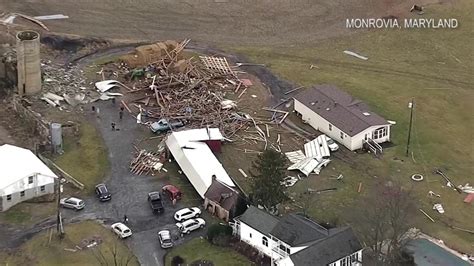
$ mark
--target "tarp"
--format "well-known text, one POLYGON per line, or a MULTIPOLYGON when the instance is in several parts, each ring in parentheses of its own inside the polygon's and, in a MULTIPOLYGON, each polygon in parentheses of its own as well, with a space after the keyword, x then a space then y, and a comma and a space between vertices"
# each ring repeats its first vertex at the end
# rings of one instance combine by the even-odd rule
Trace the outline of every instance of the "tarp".
POLYGON ((0 146, 0 196, 8 195, 13 193, 22 191, 26 189, 32 188, 54 183, 54 178, 58 177, 37 157, 30 150, 7 144, 4 145, 0 146), (22 179, 24 179, 33 175, 37 176, 33 184, 29 184, 22 179))

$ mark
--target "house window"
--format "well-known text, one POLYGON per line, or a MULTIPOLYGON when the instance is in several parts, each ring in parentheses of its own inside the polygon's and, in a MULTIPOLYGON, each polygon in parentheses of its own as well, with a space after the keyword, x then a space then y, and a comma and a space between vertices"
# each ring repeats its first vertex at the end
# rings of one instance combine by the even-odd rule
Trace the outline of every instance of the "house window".
POLYGON ((31 176, 28 178, 28 183, 31 184, 33 183, 33 178, 35 177, 31 176))
POLYGON ((379 139, 387 136, 387 127, 383 127, 376 129, 373 134, 373 138, 375 139, 379 139))
POLYGON ((40 189, 41 192, 45 192, 45 186, 41 186, 40 189))
POLYGON ((340 134, 340 138, 343 139, 344 139, 344 134, 341 130, 340 134))
POLYGON ((343 266, 347 266, 351 265, 349 264, 349 260, 350 258, 348 257, 346 257, 340 260, 340 265, 343 266))
POLYGON ((252 238, 252 233, 251 234, 250 232, 249 237, 252 238))
POLYGON ((355 253, 350 256, 350 262, 351 264, 359 262, 358 253, 358 252, 355 253))
POLYGON ((20 194, 21 197, 24 197, 25 195, 25 191, 21 191, 20 194))
POLYGON ((262 244, 267 247, 268 247, 268 241, 267 237, 263 236, 262 239, 262 244))
POLYGON ((7 201, 11 201, 12 197, 12 195, 10 194, 6 196, 7 200, 7 201))
POLYGON ((287 254, 290 254, 290 249, 284 245, 280 244, 279 247, 279 249, 283 251, 287 254))
POLYGON ((329 130, 332 131, 332 124, 329 124, 329 130))

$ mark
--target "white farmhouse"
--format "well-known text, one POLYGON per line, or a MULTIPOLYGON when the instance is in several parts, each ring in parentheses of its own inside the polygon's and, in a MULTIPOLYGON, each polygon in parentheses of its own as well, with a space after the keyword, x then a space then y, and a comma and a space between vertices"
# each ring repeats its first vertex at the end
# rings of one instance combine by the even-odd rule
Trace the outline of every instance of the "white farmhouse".
POLYGON ((294 108, 297 113, 301 115, 303 120, 317 130, 324 133, 336 141, 342 144, 350 150, 354 150, 361 149, 364 145, 368 145, 368 148, 380 150, 383 149, 377 144, 390 141, 390 123, 379 115, 370 111, 368 106, 359 100, 355 99, 347 93, 332 85, 320 85, 305 90, 294 97, 294 108))
POLYGON ((26 200, 52 193, 54 193, 54 181, 57 176, 36 156, 30 150, 6 144, 0 146, 0 211, 6 211, 14 205, 26 200))
POLYGON ((362 246, 350 227, 346 227, 327 229, 303 216, 294 214, 290 214, 280 218, 274 216, 263 210, 250 206, 245 213, 238 217, 234 218, 233 228, 235 233, 239 238, 260 252, 271 258, 272 265, 285 266, 327 266, 357 266, 362 265, 362 246))

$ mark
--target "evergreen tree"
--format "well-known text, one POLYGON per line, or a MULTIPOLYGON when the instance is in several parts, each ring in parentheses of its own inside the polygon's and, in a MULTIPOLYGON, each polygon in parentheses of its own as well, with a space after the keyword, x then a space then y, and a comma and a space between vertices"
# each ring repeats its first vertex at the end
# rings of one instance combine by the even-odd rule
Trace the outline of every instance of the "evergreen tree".
POLYGON ((252 194, 254 203, 261 205, 269 209, 271 209, 287 199, 285 192, 286 188, 281 185, 285 177, 285 165, 286 159, 282 154, 273 150, 265 150, 263 153, 259 154, 257 160, 253 162, 253 168, 251 172, 253 179, 251 187, 252 194))

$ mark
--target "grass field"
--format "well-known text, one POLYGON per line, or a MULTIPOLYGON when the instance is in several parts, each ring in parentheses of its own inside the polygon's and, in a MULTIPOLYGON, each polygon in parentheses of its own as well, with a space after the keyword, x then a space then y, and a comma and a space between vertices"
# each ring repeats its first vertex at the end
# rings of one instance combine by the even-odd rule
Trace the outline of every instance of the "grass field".
POLYGON ((86 122, 82 122, 80 126, 80 132, 79 139, 71 138, 64 139, 64 147, 65 153, 57 158, 55 162, 64 170, 84 184, 88 191, 92 191, 95 185, 103 179, 109 167, 106 148, 102 141, 100 134, 94 127, 94 126, 86 122))
POLYGON ((355 206, 354 201, 358 196, 357 189, 359 182, 363 182, 363 193, 369 193, 373 184, 382 177, 390 177, 399 181, 406 187, 413 187, 417 195, 417 205, 435 217, 437 223, 432 223, 420 213, 413 213, 411 222, 425 232, 442 239, 449 245, 465 252, 474 252, 474 236, 450 229, 440 222, 441 220, 462 228, 473 230, 474 213, 472 207, 462 202, 465 195, 461 195, 446 187, 440 176, 433 174, 434 168, 443 168, 456 184, 471 182, 474 170, 472 129, 474 108, 471 103, 474 99, 473 52, 472 44, 473 30, 467 26, 473 24, 474 20, 470 13, 474 7, 471 1, 460 1, 453 7, 438 5, 430 6, 428 17, 458 18, 460 25, 458 29, 411 29, 371 30, 348 36, 319 42, 312 45, 288 47, 232 47, 233 51, 246 55, 255 63, 265 63, 279 76, 305 86, 324 83, 335 84, 371 105, 373 109, 386 118, 397 122, 392 131, 392 140, 395 146, 388 149, 380 161, 368 155, 353 155, 349 153, 350 163, 336 159, 320 176, 315 176, 298 183, 291 191, 295 197, 311 202, 308 213, 318 220, 338 220, 345 223, 344 212, 345 208, 356 208, 369 206, 355 206), (416 106, 411 150, 415 159, 405 157, 409 112, 407 104, 414 96, 416 106), (336 193, 313 196, 308 199, 299 196, 307 187, 323 188, 332 186, 340 188, 336 193), (442 216, 431 210, 434 199, 427 197, 429 189, 442 195, 438 201, 444 205, 446 213, 442 216), (343 54, 343 50, 351 50, 367 56, 369 60, 365 61, 343 54), (409 180, 413 173, 424 173, 426 182, 414 184, 409 180), (331 175, 338 175, 340 172, 346 177, 342 184, 327 178, 331 175), (311 63, 319 68, 310 69, 311 63))
POLYGON ((195 261, 199 260, 203 260, 210 261, 216 266, 229 266, 233 265, 237 266, 244 265, 253 265, 248 259, 237 253, 229 248, 218 247, 210 244, 206 239, 196 238, 180 246, 172 249, 166 256, 166 265, 171 265, 171 261, 173 257, 178 255, 182 257, 185 261, 185 265, 188 265, 195 261))
POLYGON ((94 222, 81 222, 83 223, 68 225, 65 227, 66 235, 63 240, 59 240, 54 231, 50 240, 50 230, 45 231, 35 236, 30 240, 24 244, 16 251, 11 254, 3 254, 0 257, 5 265, 107 265, 114 265, 113 252, 111 251, 115 249, 116 259, 123 262, 130 258, 130 263, 127 265, 138 265, 138 261, 130 252, 123 241, 119 240, 111 231, 94 222), (81 242, 86 239, 91 239, 91 237, 99 238, 103 241, 99 245, 93 248, 86 248, 72 252, 64 249, 75 249, 76 245, 81 245, 81 242), (102 253, 108 264, 102 264, 97 260, 96 255, 99 254, 99 249, 102 253))

